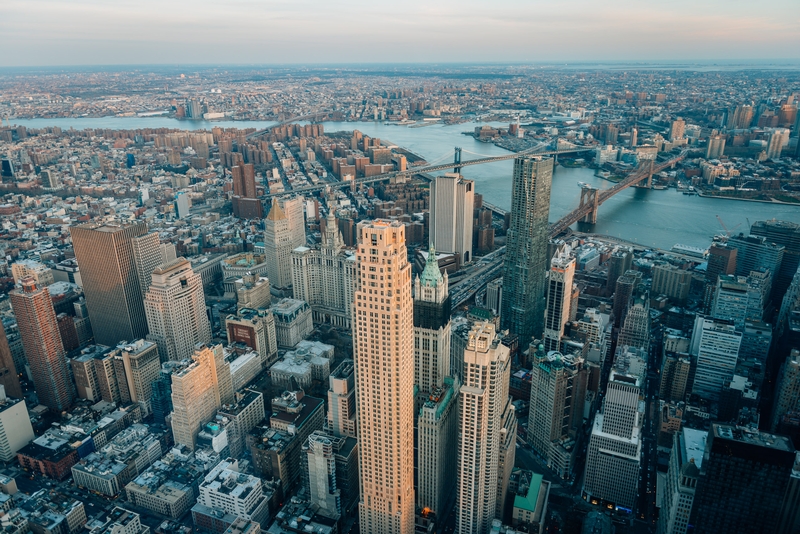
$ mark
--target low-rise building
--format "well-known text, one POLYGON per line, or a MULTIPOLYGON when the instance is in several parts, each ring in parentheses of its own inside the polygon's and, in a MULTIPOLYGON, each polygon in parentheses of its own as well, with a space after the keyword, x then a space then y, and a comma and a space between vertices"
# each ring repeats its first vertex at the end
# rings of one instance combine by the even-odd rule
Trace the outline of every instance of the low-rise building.
POLYGON ((303 340, 298 343, 295 350, 286 352, 283 359, 275 363, 270 369, 273 387, 277 390, 281 388, 289 390, 296 388, 310 389, 314 381, 321 382, 327 381, 330 374, 330 361, 333 357, 334 347, 323 343, 303 340))
POLYGON ((275 318, 275 327, 278 347, 286 348, 290 349, 295 347, 298 343, 306 338, 313 330, 312 315, 311 309, 305 301, 285 298, 276 303, 270 308, 275 318))

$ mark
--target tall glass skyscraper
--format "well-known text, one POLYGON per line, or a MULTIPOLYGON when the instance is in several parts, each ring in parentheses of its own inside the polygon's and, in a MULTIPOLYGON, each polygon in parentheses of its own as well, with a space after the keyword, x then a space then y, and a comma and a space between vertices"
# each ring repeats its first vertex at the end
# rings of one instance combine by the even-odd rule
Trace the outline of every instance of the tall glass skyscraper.
POLYGON ((515 158, 512 192, 512 205, 510 226, 508 231, 503 280, 503 295, 501 317, 501 327, 520 337, 520 346, 525 346, 534 336, 539 338, 543 335, 547 263, 548 258, 547 247, 549 239, 548 223, 553 166, 553 159, 533 156, 515 158))

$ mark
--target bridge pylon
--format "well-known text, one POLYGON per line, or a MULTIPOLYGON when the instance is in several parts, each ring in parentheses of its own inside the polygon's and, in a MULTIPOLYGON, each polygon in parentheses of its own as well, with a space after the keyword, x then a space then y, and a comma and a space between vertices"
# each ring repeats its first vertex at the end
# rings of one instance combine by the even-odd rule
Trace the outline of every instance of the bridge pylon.
POLYGON ((583 208, 585 206, 590 206, 590 211, 580 220, 583 222, 592 224, 596 224, 599 202, 598 190, 590 187, 583 187, 581 190, 579 208, 583 208))
POLYGON ((454 158, 454 172, 460 174, 461 170, 462 167, 460 166, 461 160, 462 151, 461 147, 455 147, 454 158))

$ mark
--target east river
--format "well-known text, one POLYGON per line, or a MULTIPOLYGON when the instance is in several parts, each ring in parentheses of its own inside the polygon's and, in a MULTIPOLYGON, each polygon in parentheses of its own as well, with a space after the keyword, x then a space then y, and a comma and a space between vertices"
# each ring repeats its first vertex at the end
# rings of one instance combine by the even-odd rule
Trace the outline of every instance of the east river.
MULTIPOLYGON (((723 232, 716 215, 720 216, 728 228, 747 233, 748 222, 773 218, 800 222, 800 206, 706 198, 684 195, 674 189, 656 190, 629 188, 613 197, 599 208, 598 222, 594 227, 581 225, 582 230, 624 239, 646 246, 668 249, 677 243, 705 247, 710 244, 712 236, 723 232)), ((325 132, 357 129, 370 136, 387 140, 422 156, 430 163, 452 162, 454 146, 462 147, 462 160, 485 156, 506 155, 507 151, 491 144, 479 142, 461 132, 473 130, 477 123, 450 125, 438 124, 417 128, 372 122, 325 122, 325 132)), ((18 119, 11 122, 31 128, 59 126, 63 129, 105 128, 116 129, 156 128, 209 129, 213 127, 263 128, 274 124, 267 121, 181 121, 165 117, 150 117, 134 118, 106 117, 101 118, 49 119, 18 119)), ((592 169, 558 167, 554 173, 551 197, 550 221, 554 221, 578 206, 580 191, 577 182, 584 182, 600 189, 612 187, 612 183, 595 176, 592 169)), ((510 209, 513 160, 465 167, 464 176, 475 181, 477 193, 482 194, 485 200, 505 209, 510 209)))

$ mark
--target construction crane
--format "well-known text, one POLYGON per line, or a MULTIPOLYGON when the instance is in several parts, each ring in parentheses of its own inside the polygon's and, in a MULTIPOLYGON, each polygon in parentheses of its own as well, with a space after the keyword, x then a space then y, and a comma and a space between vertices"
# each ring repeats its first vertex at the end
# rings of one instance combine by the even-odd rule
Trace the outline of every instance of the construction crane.
POLYGON ((728 239, 734 231, 740 226, 741 226, 741 223, 737 224, 736 226, 729 230, 719 215, 715 215, 719 223, 725 232, 725 235, 728 239))

